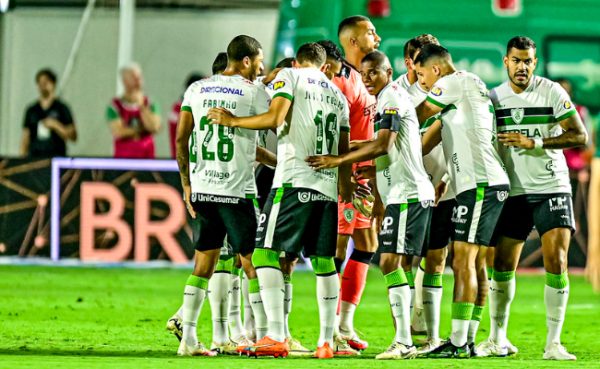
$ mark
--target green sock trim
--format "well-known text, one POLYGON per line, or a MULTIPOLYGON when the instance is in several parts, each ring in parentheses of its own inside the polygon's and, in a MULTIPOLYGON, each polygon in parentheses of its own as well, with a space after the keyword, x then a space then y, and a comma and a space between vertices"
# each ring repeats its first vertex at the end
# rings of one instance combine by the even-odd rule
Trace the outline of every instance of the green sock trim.
POLYGON ((562 289, 566 288, 569 284, 568 272, 566 270, 563 274, 558 274, 546 273, 546 285, 553 288, 558 289, 562 289))
POLYGON ((255 268, 266 267, 272 267, 278 269, 280 269, 279 257, 279 253, 273 250, 269 249, 260 248, 256 248, 253 253, 252 258, 252 262, 255 268))
POLYGON ((487 271, 487 276, 488 280, 491 280, 492 279, 494 274, 494 270, 493 267, 488 267, 490 266, 486 267, 487 271))
POLYGON ((185 284, 191 286, 206 290, 208 289, 208 279, 206 278, 190 275, 185 284))
POLYGON ((215 268, 215 272, 229 272, 231 273, 234 267, 234 263, 235 259, 232 257, 228 257, 230 258, 220 258, 215 268))
POLYGON ((412 271, 412 270, 409 271, 404 273, 406 277, 407 282, 410 288, 414 288, 414 275, 412 271))
POLYGON ((384 276, 385 281, 388 288, 395 287, 403 285, 408 284, 406 274, 401 268, 385 275, 384 276))
POLYGON ((442 280, 443 276, 441 273, 437 273, 431 274, 425 273, 423 279, 423 286, 426 287, 441 287, 442 285, 442 280))
POLYGON ((471 316, 471 320, 480 321, 481 321, 483 313, 484 306, 481 306, 475 305, 471 316))
POLYGON ((333 257, 326 257, 316 256, 314 257, 310 257, 311 265, 312 263, 314 273, 317 275, 332 274, 336 274, 335 262, 333 257))
POLYGON ((292 282, 292 276, 289 274, 283 274, 284 283, 286 283, 291 284, 292 282))
POLYGON ((474 303, 462 302, 452 302, 452 319, 463 320, 471 320, 473 313, 474 307, 474 303))
POLYGON ((248 292, 251 293, 259 293, 260 291, 259 283, 257 278, 253 278, 255 279, 249 279, 248 284, 248 292))
POLYGON ((426 258, 423 257, 421 260, 420 264, 419 265, 422 270, 425 270, 426 264, 426 258))
POLYGON ((509 271, 503 272, 494 270, 493 273, 493 280, 497 282, 504 282, 509 281, 515 278, 515 271, 509 271))
POLYGON ((232 275, 237 276, 241 276, 242 270, 241 268, 238 268, 234 265, 231 270, 232 275))

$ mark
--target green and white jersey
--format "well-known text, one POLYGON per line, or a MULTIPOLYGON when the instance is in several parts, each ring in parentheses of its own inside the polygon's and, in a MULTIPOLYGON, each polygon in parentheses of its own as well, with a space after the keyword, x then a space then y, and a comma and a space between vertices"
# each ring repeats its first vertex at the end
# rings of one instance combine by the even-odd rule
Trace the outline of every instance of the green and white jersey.
POLYGON ((418 122, 415 109, 410 96, 397 82, 391 82, 379 94, 377 98, 377 111, 375 121, 375 138, 380 130, 385 128, 397 133, 394 144, 387 154, 376 159, 377 186, 384 205, 405 203, 419 201, 431 201, 435 198, 434 189, 423 166, 422 149, 418 122))
MULTIPOLYGON (((528 87, 523 92, 516 94, 511 88, 508 81, 495 88, 491 92, 491 98, 495 109, 497 132, 518 132, 530 138, 541 138, 558 136, 563 132, 559 122, 577 113, 576 109, 567 93, 559 84, 542 77, 533 76, 528 87)), ((511 184, 510 196, 526 194, 571 193, 571 188, 568 169, 562 149, 538 149, 528 150, 517 148, 510 148, 499 145, 498 150, 507 170, 511 184)))
POLYGON ((278 141, 277 150, 277 156, 278 160, 273 181, 273 188, 288 186, 296 188, 307 188, 315 190, 332 199, 337 201, 337 168, 315 171, 304 161, 308 156, 321 155, 337 155, 340 131, 349 131, 349 111, 345 97, 337 87, 320 71, 314 68, 287 68, 280 71, 273 82, 274 98, 283 97, 292 101, 292 105, 285 121, 277 130, 278 141))
POLYGON ((441 78, 434 84, 426 99, 431 103, 442 108, 441 118, 442 122, 442 145, 453 189, 456 195, 479 186, 509 185, 509 181, 499 156, 494 147, 494 120, 493 109, 488 90, 479 77, 472 73, 464 71, 458 71, 441 78))
POLYGON ((249 81, 238 75, 232 76, 214 75, 214 76, 195 82, 185 92, 181 110, 192 112, 194 120, 190 157, 190 177, 192 192, 199 193, 242 198, 256 195, 256 187, 254 179, 254 165, 257 140, 257 132, 249 129, 233 128, 210 124, 206 116, 209 109, 213 107, 222 107, 241 117, 257 115, 267 111, 269 99, 265 92, 249 81))
MULTIPOLYGON (((438 185, 444 176, 448 174, 446 162, 443 151, 442 143, 440 143, 427 154, 423 158, 423 163, 430 180, 434 186, 438 185)), ((415 107, 422 103, 427 98, 427 92, 417 82, 409 86, 408 92, 415 107)), ((428 129, 439 117, 439 115, 429 118, 421 127, 420 132, 422 136, 428 129)), ((452 186, 447 186, 447 190, 440 200, 441 201, 452 199, 455 197, 452 186)))
POLYGON ((393 82, 395 82, 401 86, 403 88, 408 91, 411 86, 411 84, 409 80, 408 79, 408 73, 405 73, 400 76, 393 82))

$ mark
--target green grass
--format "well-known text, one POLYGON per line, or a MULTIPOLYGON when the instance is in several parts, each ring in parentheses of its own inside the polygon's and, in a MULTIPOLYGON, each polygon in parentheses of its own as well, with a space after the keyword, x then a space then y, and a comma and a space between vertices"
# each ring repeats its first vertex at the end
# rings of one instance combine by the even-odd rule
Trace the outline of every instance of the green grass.
MULTIPOLYGON (((521 351, 516 357, 504 359, 475 359, 459 361, 418 359, 407 362, 376 362, 371 359, 391 342, 393 331, 385 288, 379 270, 372 270, 362 303, 357 312, 356 326, 371 346, 360 359, 338 359, 323 362, 312 359, 253 359, 237 357, 199 358, 176 358, 177 341, 164 330, 165 322, 179 306, 188 271, 173 269, 112 269, 49 267, 13 267, 1 266, 0 271, 0 368, 236 368, 364 368, 371 365, 381 368, 480 368, 484 366, 491 368, 600 367, 600 299, 580 277, 572 277, 570 302, 563 334, 564 344, 579 358, 576 363, 554 363, 541 360, 545 336, 545 310, 543 302, 543 276, 518 276, 518 287, 510 322, 509 338, 521 351)), ((318 322, 314 277, 311 273, 298 273, 294 277, 295 292, 290 329, 306 346, 314 345, 318 335, 318 322)), ((442 312, 442 333, 448 335, 452 278, 448 275, 444 280, 445 290, 442 312)), ((211 330, 209 305, 205 303, 199 326, 200 339, 209 345, 211 330)), ((486 309, 478 337, 479 341, 487 337, 489 323, 486 309)))

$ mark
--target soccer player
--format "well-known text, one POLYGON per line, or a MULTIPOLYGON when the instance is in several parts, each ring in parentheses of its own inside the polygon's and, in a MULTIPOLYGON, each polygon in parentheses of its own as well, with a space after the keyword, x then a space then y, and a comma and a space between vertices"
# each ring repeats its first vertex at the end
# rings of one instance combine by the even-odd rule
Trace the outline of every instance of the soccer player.
MULTIPOLYGON (((338 233, 336 258, 336 268, 339 273, 346 256, 346 249, 351 236, 354 243, 354 249, 344 270, 342 278, 341 302, 339 317, 339 332, 341 336, 336 342, 345 340, 353 348, 357 350, 363 350, 368 347, 368 343, 360 339, 354 329, 354 315, 365 287, 369 264, 377 248, 377 238, 371 219, 356 209, 353 203, 338 202, 338 233)), ((347 98, 350 111, 350 140, 370 140, 373 135, 373 120, 375 112, 376 100, 366 89, 361 79, 359 71, 361 60, 369 53, 378 48, 381 40, 369 18, 362 16, 351 16, 341 21, 338 28, 338 37, 346 58, 340 75, 333 80, 347 98)), ((360 166, 372 166, 370 162, 356 163, 352 171, 356 171, 360 166)), ((346 350, 345 344, 339 342, 340 350, 346 350)), ((364 186, 367 182, 363 180, 358 183, 364 186)), ((368 203, 362 206, 370 207, 368 203)), ((336 323, 336 334, 338 328, 336 323)))
MULTIPOLYGON (((257 286, 256 272, 251 261, 257 222, 253 199, 256 195, 253 172, 257 140, 256 131, 238 128, 230 128, 211 125, 206 116, 210 107, 226 107, 241 117, 268 111, 268 95, 251 83, 261 71, 263 58, 262 47, 258 41, 248 36, 241 35, 234 38, 227 47, 228 65, 222 75, 216 75, 192 84, 184 95, 180 120, 177 131, 177 157, 184 194, 184 199, 189 213, 199 224, 199 233, 196 245, 194 272, 189 277, 185 286, 183 304, 183 335, 178 351, 178 355, 194 355, 215 356, 215 352, 208 350, 197 340, 196 327, 198 316, 207 293, 208 280, 213 274, 225 236, 235 253, 240 254, 244 271, 250 280, 251 285, 257 286)), ((250 299, 253 306, 258 305, 261 300, 250 299)), ((259 316, 259 306, 254 311, 255 317, 259 316)))
POLYGON ((407 91, 391 78, 393 73, 388 57, 378 51, 373 51, 363 58, 361 68, 362 79, 369 92, 377 98, 375 129, 375 138, 371 141, 361 144, 359 149, 340 156, 315 156, 308 158, 308 162, 316 169, 323 169, 356 162, 376 159, 377 191, 385 207, 385 212, 379 237, 381 257, 380 266, 388 287, 388 294, 396 331, 394 341, 386 351, 376 356, 376 359, 409 359, 417 356, 417 351, 413 344, 410 329, 410 290, 404 270, 400 265, 403 257, 413 255, 423 255, 423 247, 429 225, 434 197, 434 190, 423 167, 419 126, 414 107, 407 91))
POLYGON ((584 145, 587 141, 587 133, 571 99, 559 84, 533 74, 537 65, 536 46, 531 38, 519 36, 508 41, 506 55, 503 60, 509 79, 491 91, 491 96, 495 109, 500 154, 506 166, 511 184, 511 191, 498 225, 497 233, 499 237, 495 250, 494 271, 490 295, 490 320, 491 328, 489 340, 478 346, 478 353, 482 356, 503 356, 507 354, 507 329, 510 307, 516 290, 515 273, 524 243, 534 224, 541 238, 543 259, 546 275, 544 298, 546 309, 547 339, 543 358, 555 360, 576 360, 575 356, 569 353, 561 344, 560 337, 564 321, 569 292, 569 282, 567 272, 567 257, 571 235, 574 229, 571 189, 568 170, 562 149, 584 145))
POLYGON ((423 151, 426 155, 441 141, 456 199, 452 219, 454 230, 452 237, 454 249, 453 267, 455 278, 452 311, 452 334, 450 340, 429 353, 428 357, 444 357, 467 358, 471 356, 471 349, 467 344, 470 323, 478 295, 482 293, 475 266, 482 246, 488 246, 509 189, 509 182, 499 157, 493 145, 493 110, 486 86, 476 75, 463 71, 456 71, 448 50, 439 45, 429 44, 423 46, 414 61, 419 81, 429 92, 426 100, 417 107, 417 114, 422 127, 429 118, 441 113, 440 119, 432 124, 423 137, 423 151))
MULTIPOLYGON (((287 68, 279 72, 273 83, 274 95, 268 112, 254 117, 238 118, 223 109, 211 109, 209 117, 213 122, 227 126, 257 129, 278 129, 278 161, 272 190, 259 222, 257 246, 252 259, 258 275, 262 297, 268 320, 268 332, 266 337, 247 349, 246 354, 258 356, 286 356, 289 350, 284 331, 284 281, 279 262, 279 252, 298 253, 302 250, 310 258, 317 277, 317 296, 321 326, 316 358, 333 358, 333 333, 339 286, 334 262, 336 234, 336 201, 338 194, 338 170, 312 170, 305 161, 307 156, 344 153, 348 151, 348 107, 343 95, 322 72, 326 59, 325 49, 315 43, 303 44, 298 50, 294 64, 295 68, 287 68)), ((339 187, 342 198, 347 202, 351 197, 350 168, 343 167, 340 171, 339 187)))

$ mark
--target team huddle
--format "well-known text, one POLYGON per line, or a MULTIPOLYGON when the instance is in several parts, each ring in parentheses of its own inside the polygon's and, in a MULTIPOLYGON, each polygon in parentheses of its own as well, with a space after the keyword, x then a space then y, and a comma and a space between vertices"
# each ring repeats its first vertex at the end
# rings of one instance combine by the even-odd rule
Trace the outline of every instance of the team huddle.
POLYGON ((375 359, 460 358, 515 355, 519 350, 506 338, 511 305, 516 290, 515 273, 524 243, 534 225, 541 238, 546 280, 544 300, 547 318, 547 338, 543 359, 576 360, 560 342, 569 291, 566 256, 574 226, 570 182, 562 149, 585 144, 588 135, 567 93, 558 84, 533 74, 537 63, 535 42, 524 36, 509 41, 504 61, 509 80, 489 91, 478 75, 455 69, 450 53, 433 35, 423 34, 408 41, 403 49, 407 72, 395 81, 389 58, 377 49, 381 41, 368 17, 354 16, 342 20, 337 31, 343 52, 329 39, 300 46, 294 58, 284 59, 264 78, 262 45, 251 36, 237 36, 228 44, 226 57, 215 60, 213 76, 193 83, 184 94, 177 131, 177 155, 186 206, 195 223, 195 267, 185 286, 182 306, 166 325, 180 340, 178 355, 314 356, 321 359, 359 355, 369 344, 354 331, 354 314, 363 294, 369 263, 377 250, 396 332, 388 349, 377 355, 375 359), (291 333, 287 322, 292 309, 292 274, 300 254, 309 260, 316 275, 320 330, 316 351, 306 349, 291 333), (446 340, 439 337, 442 279, 449 248, 453 256, 454 287, 451 336, 446 340), (209 349, 197 340, 196 323, 205 298, 211 303, 213 342, 209 349), (274 168, 271 190, 262 207, 258 202, 255 163, 274 168), (476 346, 475 339, 489 291, 490 337, 476 346), (276 136, 276 154, 266 149, 265 137, 271 130, 276 136), (411 335, 416 331, 426 332, 427 342, 416 348, 411 335), (355 246, 345 265, 347 244, 351 237, 355 246), (411 267, 421 257, 415 276, 411 267))

